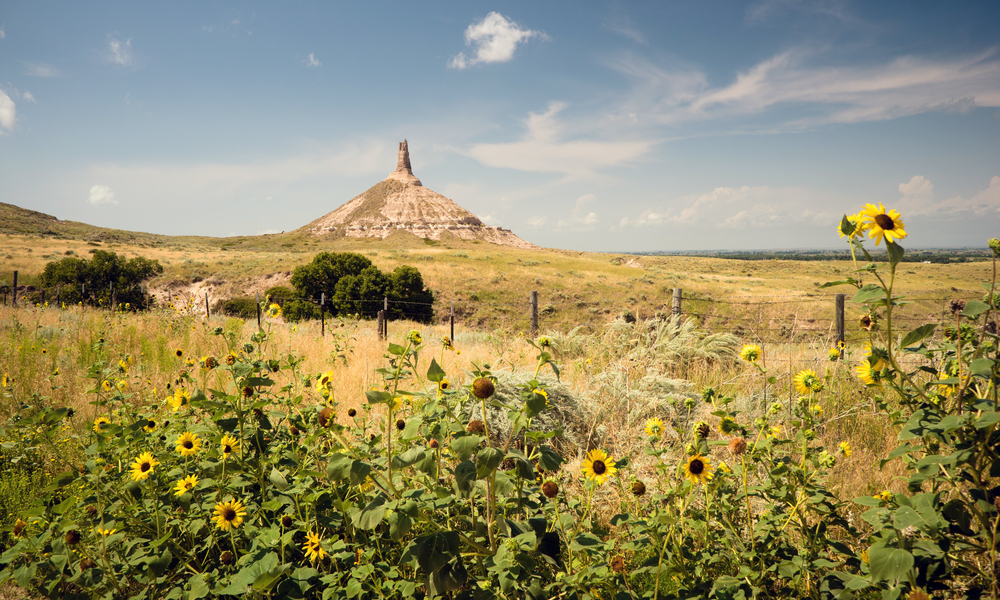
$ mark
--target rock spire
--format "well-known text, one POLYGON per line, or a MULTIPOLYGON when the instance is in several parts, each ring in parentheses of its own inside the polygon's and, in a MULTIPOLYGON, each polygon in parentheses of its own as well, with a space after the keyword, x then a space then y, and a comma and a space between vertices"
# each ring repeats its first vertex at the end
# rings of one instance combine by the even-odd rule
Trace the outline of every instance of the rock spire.
POLYGON ((410 162, 408 148, 408 144, 406 139, 399 144, 396 170, 386 178, 403 182, 411 185, 422 186, 421 181, 414 176, 410 162))

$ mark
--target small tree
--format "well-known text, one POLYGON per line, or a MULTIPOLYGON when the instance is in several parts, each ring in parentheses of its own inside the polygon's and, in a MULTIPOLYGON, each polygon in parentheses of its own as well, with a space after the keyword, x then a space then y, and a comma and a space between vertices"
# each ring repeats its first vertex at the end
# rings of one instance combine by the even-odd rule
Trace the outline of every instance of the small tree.
POLYGON ((372 266, 371 261, 362 255, 354 253, 337 253, 323 252, 316 255, 311 263, 297 267, 294 271, 290 281, 302 298, 318 300, 324 292, 327 298, 333 298, 336 290, 337 283, 345 276, 356 276, 366 269, 372 266))
POLYGON ((79 258, 70 257, 48 263, 40 276, 41 283, 53 298, 57 288, 63 301, 71 303, 96 301, 110 306, 112 298, 111 286, 113 285, 119 304, 128 304, 137 309, 148 308, 151 298, 140 289, 142 282, 163 272, 163 268, 158 261, 139 257, 128 260, 112 252, 97 249, 91 261, 79 258))

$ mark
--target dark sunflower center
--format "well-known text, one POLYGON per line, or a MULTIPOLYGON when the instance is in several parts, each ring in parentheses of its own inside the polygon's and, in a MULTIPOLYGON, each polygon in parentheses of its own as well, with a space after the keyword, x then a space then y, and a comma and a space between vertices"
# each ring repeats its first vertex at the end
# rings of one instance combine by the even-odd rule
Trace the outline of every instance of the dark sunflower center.
POLYGON ((227 521, 231 521, 235 520, 236 516, 236 512, 234 509, 227 507, 222 511, 222 515, 223 519, 227 521))
POLYGON ((155 427, 155 422, 151 420, 149 420, 146 427, 153 428, 155 427))
POLYGON ((193 447, 193 443, 189 440, 185 440, 182 445, 186 449, 192 449, 193 447))
POLYGON ((592 467, 593 471, 596 475, 601 475, 603 474, 608 470, 604 462, 600 460, 593 461, 592 467))
POLYGON ((232 447, 229 445, 225 445, 223 448, 223 452, 226 454, 228 454, 232 452, 232 447))
POLYGON ((695 459, 690 462, 689 466, 689 470, 692 474, 696 475, 700 475, 704 470, 705 466, 703 462, 699 459, 695 459))
POLYGON ((151 466, 149 462, 143 462, 140 466, 140 470, 143 472, 150 470, 151 466))
POLYGON ((894 227, 894 222, 892 218, 885 214, 877 214, 874 219, 875 223, 884 230, 892 230, 894 227))

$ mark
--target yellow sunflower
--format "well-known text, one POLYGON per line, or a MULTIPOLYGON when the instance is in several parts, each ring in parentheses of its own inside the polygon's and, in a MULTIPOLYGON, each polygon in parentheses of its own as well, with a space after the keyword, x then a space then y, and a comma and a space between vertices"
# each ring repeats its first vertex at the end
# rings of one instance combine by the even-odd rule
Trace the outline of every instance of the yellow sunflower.
POLYGON ((127 392, 129 388, 127 380, 119 380, 116 384, 116 388, 123 393, 127 392))
POLYGON ((596 481, 598 485, 603 485, 606 481, 616 474, 617 468, 612 458, 603 450, 596 449, 589 452, 586 459, 583 461, 582 472, 589 479, 596 481))
POLYGON ((888 242, 894 242, 907 236, 899 212, 895 210, 887 211, 880 202, 877 207, 873 204, 866 204, 866 208, 861 211, 870 239, 876 239, 877 247, 884 237, 888 242))
POLYGON ((245 508, 240 501, 234 500, 219 503, 215 506, 213 520, 216 524, 216 528, 227 531, 231 528, 236 528, 241 525, 246 514, 245 508))
POLYGON ((831 348, 828 353, 828 357, 829 361, 834 362, 838 361, 840 358, 841 350, 837 348, 831 348))
POLYGON ((282 315, 282 311, 281 306, 275 303, 271 303, 268 308, 267 312, 270 317, 275 318, 282 315))
POLYGON ((752 363, 756 362, 761 357, 761 349, 759 345, 755 344, 745 344, 740 353, 740 358, 745 361, 752 363))
POLYGON ((180 389, 177 389, 173 395, 168 397, 167 400, 171 405, 175 412, 182 408, 190 406, 190 395, 180 389))
POLYGON ((180 480, 179 480, 175 487, 175 496, 180 496, 192 490, 198 482, 198 478, 194 475, 190 475, 180 480))
POLYGON ((874 371, 870 363, 866 360, 855 367, 855 371, 858 377, 867 385, 877 385, 877 371, 874 371))
POLYGON ((794 378, 793 382, 797 391, 803 395, 822 390, 822 382, 814 371, 810 369, 800 371, 794 378))
POLYGON ((221 440, 221 451, 224 459, 228 460, 234 452, 239 451, 240 442, 238 439, 226 433, 221 440))
POLYGON ((93 430, 98 433, 102 433, 106 431, 109 426, 110 426, 111 422, 107 417, 102 416, 96 418, 94 422, 93 430))
POLYGON ((713 470, 709 461, 704 457, 699 454, 690 457, 687 463, 683 467, 683 474, 690 480, 693 485, 700 482, 704 483, 712 477, 713 470))
POLYGON ((152 419, 146 419, 146 423, 143 427, 144 431, 151 433, 156 429, 156 421, 152 419))
POLYGON ((195 455, 201 447, 202 441, 193 433, 189 431, 184 433, 177 439, 175 450, 183 456, 188 457, 195 455))
POLYGON ((327 553, 321 546, 321 537, 316 533, 311 531, 307 533, 306 540, 302 547, 306 555, 310 562, 314 563, 326 557, 327 553))
POLYGON ((847 457, 851 457, 852 449, 850 445, 847 441, 841 441, 838 445, 838 447, 843 454, 847 457))
MULTIPOLYGON (((866 228, 866 227, 863 221, 863 215, 861 212, 851 215, 845 215, 848 221, 854 226, 854 230, 850 235, 850 239, 860 238, 863 234, 866 228)), ((842 239, 846 235, 841 228, 841 224, 839 222, 836 229, 842 239)))
POLYGON ((659 436, 663 431, 664 425, 661 419, 657 417, 654 417, 647 420, 645 424, 645 432, 647 436, 659 436))
POLYGON ((148 452, 140 455, 131 466, 131 476, 133 480, 138 481, 147 479, 154 469, 160 463, 148 452))
POLYGON ((102 389, 106 392, 111 392, 112 390, 112 385, 110 381, 108 380, 104 380, 101 385, 102 389))

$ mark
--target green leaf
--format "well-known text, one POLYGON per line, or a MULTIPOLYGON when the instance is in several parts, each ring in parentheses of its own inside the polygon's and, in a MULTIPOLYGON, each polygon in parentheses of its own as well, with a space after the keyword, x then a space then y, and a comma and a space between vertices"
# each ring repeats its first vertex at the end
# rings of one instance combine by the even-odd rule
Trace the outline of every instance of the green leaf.
POLYGON ((165 549, 161 555, 153 557, 147 560, 147 565, 150 571, 157 577, 163 576, 173 559, 173 556, 169 549, 165 549))
POLYGON ((982 414, 977 420, 976 425, 977 429, 982 429, 994 424, 1000 422, 1000 412, 990 411, 982 414))
POLYGON ((914 565, 914 556, 909 552, 896 548, 889 548, 876 543, 869 550, 869 561, 872 577, 877 580, 884 581, 898 580, 904 578, 914 565))
POLYGON ((475 465, 471 461, 467 460, 458 464, 455 470, 455 486, 459 494, 463 497, 468 497, 469 493, 473 490, 477 476, 477 470, 475 465))
POLYGON ((478 435, 473 434, 469 434, 453 439, 450 444, 451 449, 457 456, 458 460, 463 461, 468 459, 478 447, 482 440, 478 435))
POLYGON ((428 380, 436 383, 440 383, 445 376, 445 372, 443 370, 438 364, 435 359, 432 358, 431 363, 428 369, 427 374, 427 378, 428 380))
POLYGON ((930 323, 921 326, 911 331, 904 336, 901 342, 901 347, 908 347, 913 345, 931 335, 936 327, 936 324, 930 323))
POLYGON ((370 404, 384 404, 389 402, 392 398, 392 394, 382 391, 366 391, 366 398, 370 404))
POLYGON ((889 241, 887 236, 886 240, 886 244, 890 262, 891 265, 897 265, 902 260, 905 250, 895 242, 889 241))
POLYGON ((387 499, 380 494, 366 506, 353 516, 352 520, 355 526, 361 529, 370 530, 375 528, 381 522, 386 510, 385 504, 387 499))
POLYGON ((538 447, 539 454, 538 463, 545 471, 554 471, 558 470, 563 461, 562 456, 557 453, 551 446, 545 445, 538 447))
POLYGON ((867 284, 860 289, 851 300, 851 302, 860 303, 868 302, 874 299, 884 297, 886 293, 884 289, 875 284, 867 284))
POLYGON ((994 362, 992 359, 982 357, 984 358, 979 358, 972 361, 969 366, 970 371, 973 375, 988 379, 992 377, 994 362))
POLYGON ((399 542, 410 530, 412 526, 412 519, 406 514, 402 512, 394 512, 386 519, 389 525, 390 535, 393 541, 399 542))
POLYGON ((855 224, 848 219, 847 215, 844 215, 840 224, 839 231, 845 236, 851 236, 855 231, 857 227, 855 224))
POLYGON ((261 573, 254 579, 253 585, 253 589, 259 591, 268 591, 274 587, 283 575, 287 573, 291 568, 291 564, 282 564, 261 573))
POLYGON ((278 490, 283 491, 288 488, 288 484, 287 480, 281 472, 273 466, 269 476, 270 481, 278 490))
POLYGON ((199 573, 190 578, 190 590, 188 600, 198 600, 208 595, 210 591, 208 584, 205 580, 205 576, 204 573, 199 573))
POLYGON ((29 563, 21 566, 14 571, 14 578, 18 585, 27 590, 36 572, 36 563, 29 563))
POLYGON ((826 282, 817 287, 821 289, 843 285, 854 284, 858 283, 858 280, 852 278, 848 278, 848 279, 826 282))
POLYGON ((488 447, 479 451, 477 455, 477 478, 484 478, 491 472, 500 465, 504 457, 503 452, 496 448, 488 447))
POLYGON ((962 315, 966 317, 975 319, 990 308, 989 305, 981 301, 973 299, 968 301, 967 302, 963 311, 962 315))
POLYGON ((401 356, 406 352, 406 347, 392 343, 389 343, 388 348, 389 353, 397 356, 401 356))

